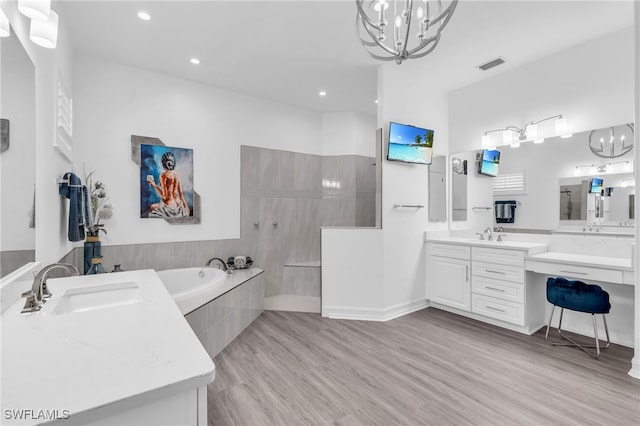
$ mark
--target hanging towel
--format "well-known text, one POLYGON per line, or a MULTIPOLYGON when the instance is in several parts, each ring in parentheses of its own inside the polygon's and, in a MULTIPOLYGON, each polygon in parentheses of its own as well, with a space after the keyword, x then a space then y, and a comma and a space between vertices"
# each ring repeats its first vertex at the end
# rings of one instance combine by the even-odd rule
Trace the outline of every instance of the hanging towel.
POLYGON ((85 224, 83 210, 83 195, 81 181, 76 175, 68 171, 63 177, 63 182, 60 183, 59 188, 59 194, 69 199, 69 211, 68 234, 68 239, 73 242, 85 240, 85 224))
POLYGON ((509 200, 505 201, 494 201, 495 211, 496 223, 514 223, 515 217, 515 209, 517 205, 517 202, 513 200, 509 200))

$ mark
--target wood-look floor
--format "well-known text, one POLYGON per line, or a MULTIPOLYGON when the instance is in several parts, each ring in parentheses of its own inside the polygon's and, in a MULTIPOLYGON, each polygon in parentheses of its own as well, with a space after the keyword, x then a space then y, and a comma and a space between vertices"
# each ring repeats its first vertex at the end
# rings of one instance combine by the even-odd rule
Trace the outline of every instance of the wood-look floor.
POLYGON ((545 342, 543 330, 532 336, 523 335, 432 308, 428 308, 388 322, 371 322, 325 319, 316 314, 266 311, 222 352, 215 359, 216 379, 208 388, 208 425, 511 425, 640 425, 640 381, 627 376, 633 352, 630 348, 613 345, 595 361, 577 348, 552 346, 545 342))

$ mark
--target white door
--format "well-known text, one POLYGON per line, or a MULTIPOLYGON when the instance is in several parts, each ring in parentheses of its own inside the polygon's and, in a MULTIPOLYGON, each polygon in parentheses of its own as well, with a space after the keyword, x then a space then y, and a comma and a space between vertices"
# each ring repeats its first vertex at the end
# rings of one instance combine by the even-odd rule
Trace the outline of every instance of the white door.
POLYGON ((427 294, 432 302, 456 308, 462 310, 467 311, 471 311, 471 293, 470 282, 471 278, 470 261, 436 256, 431 256, 427 264, 427 271, 428 283, 427 294))

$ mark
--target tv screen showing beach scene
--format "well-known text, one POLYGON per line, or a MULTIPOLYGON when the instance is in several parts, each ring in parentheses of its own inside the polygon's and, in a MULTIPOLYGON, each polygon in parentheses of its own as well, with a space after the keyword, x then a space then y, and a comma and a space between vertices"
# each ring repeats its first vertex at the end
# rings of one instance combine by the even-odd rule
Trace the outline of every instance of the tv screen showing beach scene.
POLYGON ((500 152, 497 150, 491 150, 485 149, 482 154, 482 158, 479 164, 479 168, 478 173, 484 175, 495 177, 498 175, 498 171, 500 156, 500 152))
POLYGON ((432 161, 432 150, 434 138, 434 131, 409 125, 400 124, 391 122, 389 128, 389 139, 387 159, 391 161, 398 161, 403 162, 429 165, 432 161))

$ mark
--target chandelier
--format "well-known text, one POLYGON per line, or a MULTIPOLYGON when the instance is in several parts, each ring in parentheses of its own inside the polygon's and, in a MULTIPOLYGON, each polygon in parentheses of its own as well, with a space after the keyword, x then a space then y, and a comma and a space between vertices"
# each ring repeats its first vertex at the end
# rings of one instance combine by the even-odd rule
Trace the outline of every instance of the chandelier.
POLYGON ((597 129, 590 132, 589 139, 589 148, 594 155, 604 158, 616 158, 624 155, 633 149, 634 143, 634 128, 632 123, 618 126, 612 126, 608 128, 597 129))
POLYGON ((511 125, 501 129, 491 130, 484 132, 482 139, 482 147, 486 149, 493 149, 498 145, 491 137, 490 133, 502 132, 502 144, 507 144, 515 148, 519 147, 521 142, 532 141, 535 143, 543 143, 545 138, 538 135, 538 124, 550 120, 555 119, 555 136, 559 136, 563 138, 567 138, 573 135, 567 132, 567 125, 566 120, 561 114, 536 121, 531 121, 527 123, 521 128, 511 125))
POLYGON ((451 17, 459 0, 356 0, 357 9, 356 30, 362 44, 371 56, 376 59, 386 61, 394 60, 398 65, 405 60, 422 57, 433 51, 439 42, 442 31, 451 17))

